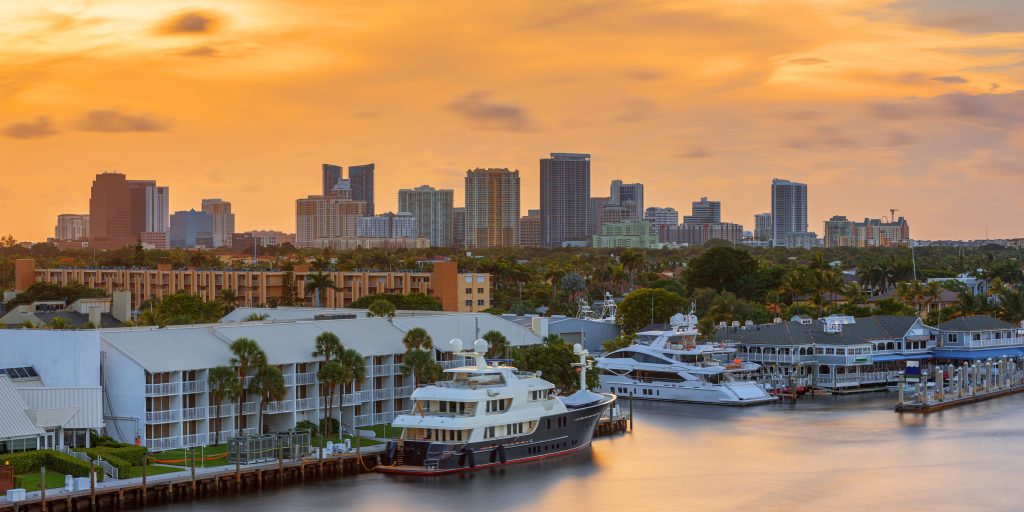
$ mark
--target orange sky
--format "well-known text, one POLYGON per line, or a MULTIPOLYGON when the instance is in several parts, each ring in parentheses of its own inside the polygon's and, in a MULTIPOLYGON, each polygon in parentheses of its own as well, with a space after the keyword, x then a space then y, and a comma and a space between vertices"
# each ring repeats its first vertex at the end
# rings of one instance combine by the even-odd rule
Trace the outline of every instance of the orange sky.
POLYGON ((171 187, 171 210, 198 208, 201 197, 219 197, 233 202, 239 230, 257 228, 294 231, 294 199, 320 191, 319 163, 377 164, 377 210, 394 209, 398 188, 428 184, 456 189, 456 204, 461 206, 464 171, 475 166, 519 168, 523 174, 523 211, 538 204, 538 159, 552 152, 591 152, 593 195, 605 195, 612 178, 646 183, 646 205, 671 206, 688 213, 690 202, 705 195, 723 202, 723 218, 751 229, 753 214, 769 210, 769 182, 773 176, 808 182, 811 230, 832 214, 879 217, 893 207, 908 218, 915 238, 979 238, 1024 236, 1024 8, 1015 0, 956 0, 658 1, 382 2, 254 0, 181 2, 165 0, 25 1, 0 3, 0 206, 0 232, 38 240, 52 235, 57 213, 87 212, 89 187, 95 173, 116 168, 134 179, 155 179, 171 187))

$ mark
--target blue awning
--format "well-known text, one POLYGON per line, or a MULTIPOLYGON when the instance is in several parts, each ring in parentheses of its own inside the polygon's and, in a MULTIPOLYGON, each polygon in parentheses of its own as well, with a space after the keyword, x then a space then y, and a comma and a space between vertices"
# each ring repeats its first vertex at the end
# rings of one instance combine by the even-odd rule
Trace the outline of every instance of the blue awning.
POLYGON ((936 349, 933 356, 937 359, 975 360, 982 360, 990 358, 998 358, 1003 356, 1012 357, 1019 357, 1024 356, 1024 347, 1007 347, 1003 348, 984 349, 974 350, 954 350, 936 349))
POLYGON ((934 357, 931 353, 926 354, 915 354, 909 355, 889 354, 873 356, 872 359, 873 362, 888 362, 895 361, 918 360, 930 359, 934 357))

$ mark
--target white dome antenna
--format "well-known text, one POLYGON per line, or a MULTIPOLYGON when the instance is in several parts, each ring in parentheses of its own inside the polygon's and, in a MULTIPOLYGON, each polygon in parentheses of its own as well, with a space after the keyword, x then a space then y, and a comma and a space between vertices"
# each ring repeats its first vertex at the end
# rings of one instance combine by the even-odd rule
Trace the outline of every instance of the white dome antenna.
POLYGON ((459 353, 463 351, 463 341, 458 338, 454 338, 450 341, 450 345, 452 348, 452 352, 459 353))
POLYGON ((474 350, 478 353, 483 354, 487 353, 489 347, 489 343, 484 339, 477 339, 474 343, 474 350))

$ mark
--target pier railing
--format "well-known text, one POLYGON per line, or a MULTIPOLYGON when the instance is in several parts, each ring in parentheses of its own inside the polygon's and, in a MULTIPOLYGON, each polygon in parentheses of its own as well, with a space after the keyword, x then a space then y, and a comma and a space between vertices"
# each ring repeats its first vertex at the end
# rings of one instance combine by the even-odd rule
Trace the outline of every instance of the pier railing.
POLYGON ((998 359, 989 359, 972 363, 964 362, 960 365, 942 365, 923 369, 918 382, 906 383, 906 374, 900 378, 901 385, 896 410, 900 412, 928 412, 962 404, 974 402, 1024 390, 1024 360, 1012 358, 1003 357, 998 359))

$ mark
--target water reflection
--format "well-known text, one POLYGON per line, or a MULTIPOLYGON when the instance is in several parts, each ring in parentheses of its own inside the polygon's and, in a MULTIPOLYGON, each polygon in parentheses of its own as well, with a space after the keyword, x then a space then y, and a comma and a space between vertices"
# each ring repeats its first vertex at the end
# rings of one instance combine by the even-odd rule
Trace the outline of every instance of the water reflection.
POLYGON ((266 491, 259 496, 242 499, 229 498, 172 506, 180 510, 212 511, 301 510, 475 510, 494 511, 519 510, 781 510, 876 511, 1019 510, 1024 509, 1024 491, 1015 480, 1024 470, 1024 396, 1012 396, 925 416, 893 414, 893 394, 802 399, 796 405, 784 404, 746 409, 635 402, 636 428, 632 435, 598 439, 591 450, 564 458, 440 478, 399 478, 370 475, 279 491, 266 491))

